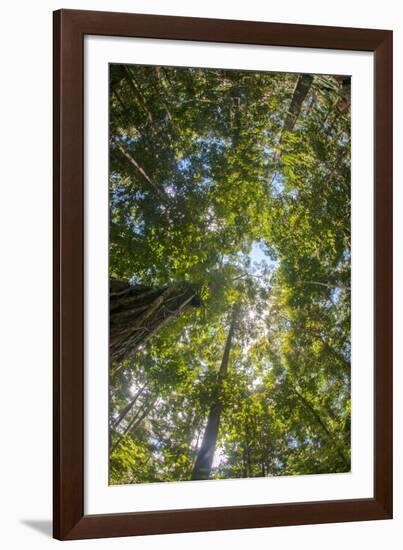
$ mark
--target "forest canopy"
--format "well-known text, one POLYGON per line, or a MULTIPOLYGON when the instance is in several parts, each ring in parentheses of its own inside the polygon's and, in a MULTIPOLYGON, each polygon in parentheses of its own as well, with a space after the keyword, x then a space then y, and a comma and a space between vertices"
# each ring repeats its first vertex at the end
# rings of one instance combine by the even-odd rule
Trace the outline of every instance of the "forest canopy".
POLYGON ((109 176, 110 238, 109 261, 110 290, 109 483, 114 484, 350 472, 350 77, 114 64, 110 67, 109 176))

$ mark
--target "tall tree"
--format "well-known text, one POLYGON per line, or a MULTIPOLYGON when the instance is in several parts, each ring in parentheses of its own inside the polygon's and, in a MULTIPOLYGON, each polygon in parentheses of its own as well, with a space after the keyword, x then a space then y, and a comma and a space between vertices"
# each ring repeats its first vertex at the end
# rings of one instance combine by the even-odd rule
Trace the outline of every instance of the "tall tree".
POLYGON ((192 474, 192 480, 208 479, 209 478, 217 442, 221 414, 223 409, 222 386, 227 374, 233 337, 236 329, 237 316, 239 315, 239 307, 235 306, 232 313, 227 337, 221 362, 217 377, 217 381, 212 396, 210 410, 201 445, 194 467, 192 474))

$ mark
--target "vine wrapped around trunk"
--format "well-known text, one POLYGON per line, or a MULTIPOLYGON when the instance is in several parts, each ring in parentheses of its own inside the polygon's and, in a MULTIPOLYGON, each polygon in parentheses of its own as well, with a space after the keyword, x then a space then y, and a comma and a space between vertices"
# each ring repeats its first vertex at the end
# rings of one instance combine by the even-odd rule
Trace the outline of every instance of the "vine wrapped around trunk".
POLYGON ((138 284, 132 285, 125 281, 117 281, 113 280, 110 284, 110 355, 113 360, 121 361, 126 357, 134 354, 147 339, 156 333, 171 320, 181 314, 187 307, 200 305, 196 288, 188 283, 167 285, 160 287, 150 287, 138 284))

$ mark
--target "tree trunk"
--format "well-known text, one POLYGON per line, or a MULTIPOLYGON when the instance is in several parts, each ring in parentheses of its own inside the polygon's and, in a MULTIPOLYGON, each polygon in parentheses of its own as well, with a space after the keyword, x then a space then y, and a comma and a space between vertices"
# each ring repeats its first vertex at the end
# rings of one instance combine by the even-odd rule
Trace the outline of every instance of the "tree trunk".
POLYGON ((179 285, 168 285, 161 287, 149 287, 141 285, 130 285, 127 281, 111 281, 110 286, 110 355, 113 360, 120 361, 129 356, 133 355, 146 340, 156 333, 171 320, 180 315, 189 305, 198 306, 199 301, 195 287, 187 283, 179 285))
POLYGON ((116 428, 122 421, 130 411, 131 411, 138 399, 146 388, 147 387, 147 383, 145 383, 136 393, 132 400, 127 404, 119 414, 117 418, 112 422, 113 427, 116 428))
MULTIPOLYGON (((293 130, 301 111, 303 103, 310 90, 313 80, 313 76, 308 74, 300 74, 297 79, 291 100, 284 122, 280 137, 280 145, 277 149, 275 157, 277 163, 279 163, 281 159, 281 145, 284 132, 290 132, 293 130)), ((270 180, 273 176, 273 171, 269 175, 270 180)))
POLYGON ((221 395, 222 383, 226 376, 229 360, 229 358, 236 321, 236 313, 234 309, 224 349, 224 351, 218 375, 216 387, 212 398, 212 402, 207 423, 202 442, 195 464, 192 474, 192 480, 203 480, 209 478, 217 442, 220 420, 223 404, 221 395))
POLYGON ((284 131, 292 131, 301 111, 302 105, 308 93, 311 86, 314 76, 303 74, 298 77, 289 108, 287 116, 284 123, 284 131))
POLYGON ((156 399, 154 399, 150 404, 146 401, 142 404, 140 409, 136 413, 122 433, 116 432, 117 438, 112 446, 110 440, 110 455, 112 455, 115 450, 121 443, 126 434, 133 431, 144 419, 154 406, 156 399))

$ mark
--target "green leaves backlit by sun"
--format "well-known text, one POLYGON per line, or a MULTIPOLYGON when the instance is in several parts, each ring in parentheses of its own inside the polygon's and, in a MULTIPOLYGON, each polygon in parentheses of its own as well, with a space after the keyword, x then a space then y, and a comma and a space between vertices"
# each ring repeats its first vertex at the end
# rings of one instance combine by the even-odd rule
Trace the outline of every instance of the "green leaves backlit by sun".
POLYGON ((338 77, 181 68, 111 65, 110 72, 110 484, 346 472, 350 470, 350 136, 349 79, 338 77))

